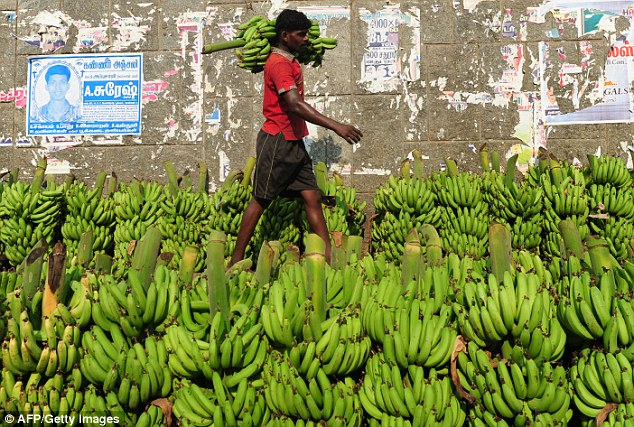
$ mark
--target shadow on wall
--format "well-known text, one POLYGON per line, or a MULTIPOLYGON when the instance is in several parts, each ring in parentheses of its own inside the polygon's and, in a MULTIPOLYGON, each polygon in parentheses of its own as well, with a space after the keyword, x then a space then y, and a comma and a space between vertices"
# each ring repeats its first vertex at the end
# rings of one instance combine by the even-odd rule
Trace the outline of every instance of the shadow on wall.
POLYGON ((341 146, 335 143, 332 136, 327 136, 317 140, 307 137, 305 141, 306 148, 311 158, 314 166, 315 165, 322 160, 329 169, 332 164, 340 163, 342 155, 342 150, 341 146))

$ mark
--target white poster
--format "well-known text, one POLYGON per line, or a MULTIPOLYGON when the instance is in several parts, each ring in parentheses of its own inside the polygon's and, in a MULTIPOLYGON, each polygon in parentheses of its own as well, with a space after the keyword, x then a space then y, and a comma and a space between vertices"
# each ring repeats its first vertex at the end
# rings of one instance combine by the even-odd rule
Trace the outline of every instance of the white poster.
POLYGON ((27 113, 27 136, 80 135, 120 135, 141 134, 142 83, 142 53, 136 54, 101 54, 36 56, 29 58, 27 113))

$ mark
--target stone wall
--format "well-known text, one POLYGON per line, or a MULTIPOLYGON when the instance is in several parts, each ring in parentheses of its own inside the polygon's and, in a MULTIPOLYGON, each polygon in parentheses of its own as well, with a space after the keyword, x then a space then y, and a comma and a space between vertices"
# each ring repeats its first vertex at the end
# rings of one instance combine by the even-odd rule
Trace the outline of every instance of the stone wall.
POLYGON ((267 2, 144 0, 0 0, 0 170, 20 167, 25 177, 32 173, 35 158, 46 154, 51 159, 50 173, 73 174, 90 182, 100 170, 115 171, 119 178, 165 180, 163 161, 172 160, 179 172, 194 171, 203 159, 211 172, 211 190, 222 181, 228 170, 242 167, 246 158, 253 155, 255 135, 261 124, 262 75, 240 70, 231 51, 199 55, 202 44, 230 39, 237 24, 258 13, 272 18, 283 7, 298 8, 319 21, 324 34, 339 39, 338 48, 327 52, 322 68, 305 68, 307 101, 329 116, 358 125, 365 135, 359 147, 351 147, 331 132, 311 126, 307 143, 313 159, 326 161, 331 171, 338 171, 368 200, 374 191, 415 147, 427 157, 427 172, 439 170, 446 158, 454 158, 462 170, 479 169, 478 150, 484 144, 508 157, 519 151, 524 167, 542 146, 563 160, 586 162, 586 153, 597 152, 627 156, 627 147, 633 145, 632 123, 586 123, 600 114, 579 114, 629 96, 629 80, 622 84, 605 77, 608 63, 633 61, 627 49, 609 51, 612 44, 622 45, 629 36, 631 2, 603 2, 618 11, 593 10, 538 1, 427 0, 396 3, 365 0, 346 2, 321 1, 267 2), (98 54, 142 51, 144 66, 142 133, 134 136, 32 137, 26 135, 28 60, 35 55, 98 54), (554 100, 562 115, 561 125, 543 115, 552 109, 554 100))

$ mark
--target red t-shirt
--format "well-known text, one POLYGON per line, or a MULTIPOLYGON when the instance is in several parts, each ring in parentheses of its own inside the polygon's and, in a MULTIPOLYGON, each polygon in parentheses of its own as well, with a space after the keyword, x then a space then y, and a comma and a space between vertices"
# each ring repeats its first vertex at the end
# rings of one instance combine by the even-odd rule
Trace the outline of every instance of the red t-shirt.
POLYGON ((304 84, 301 66, 296 59, 291 59, 283 54, 274 51, 270 54, 264 67, 264 85, 263 112, 265 119, 262 130, 272 135, 282 132, 286 140, 298 140, 309 134, 305 120, 300 117, 289 112, 288 107, 282 98, 282 94, 292 89, 297 89, 303 101, 304 98, 304 84))

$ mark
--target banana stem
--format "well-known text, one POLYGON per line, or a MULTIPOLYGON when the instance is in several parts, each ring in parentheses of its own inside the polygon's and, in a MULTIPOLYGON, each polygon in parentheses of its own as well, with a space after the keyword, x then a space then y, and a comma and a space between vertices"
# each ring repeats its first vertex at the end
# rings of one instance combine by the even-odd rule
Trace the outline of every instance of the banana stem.
POLYGON ((311 298, 315 312, 320 322, 323 322, 326 318, 326 283, 325 279, 326 275, 326 260, 325 253, 326 245, 322 238, 311 232, 307 237, 305 257, 306 281, 306 294, 311 298))
POLYGON ((107 176, 107 175, 104 171, 100 171, 97 176, 95 184, 95 188, 99 189, 98 194, 101 198, 103 191, 103 190, 107 176))
POLYGON ((35 171, 33 180, 31 186, 31 192, 36 193, 40 191, 41 185, 44 179, 47 166, 47 161, 46 157, 42 157, 37 163, 36 171, 35 171))
POLYGON ((93 246, 95 238, 93 230, 88 230, 82 234, 80 238, 77 255, 77 261, 80 266, 86 269, 90 263, 93 259, 93 246))
POLYGON ((212 230, 210 234, 207 249, 206 271, 210 312, 212 320, 218 311, 220 312, 223 319, 225 330, 229 331, 229 317, 230 313, 229 300, 229 296, 224 266, 225 266, 225 258, 224 258, 226 239, 226 234, 222 231, 212 230))
POLYGON ((95 254, 95 264, 94 268, 95 274, 110 274, 112 269, 113 261, 112 257, 106 254, 102 253, 95 254))
POLYGON ((265 242, 261 246, 257 261, 256 267, 255 278, 254 276, 255 281, 260 288, 270 282, 273 269, 273 262, 276 256, 275 253, 276 249, 274 245, 271 245, 272 242, 265 242))
POLYGON ((363 237, 355 235, 352 235, 347 238, 346 250, 347 258, 348 262, 352 262, 353 260, 357 260, 361 258, 362 254, 363 237))
POLYGON ((404 246, 404 251, 402 259, 401 272, 401 284, 404 289, 413 281, 417 283, 421 271, 422 249, 418 235, 414 227, 408 234, 404 246))
POLYGON ((162 235, 158 227, 152 226, 146 232, 140 240, 135 249, 130 268, 138 273, 140 280, 146 292, 151 282, 151 277, 156 267, 156 261, 160 251, 162 235))
POLYGON ((48 247, 46 240, 42 239, 38 243, 27 256, 24 261, 24 270, 22 276, 22 288, 23 290, 20 294, 24 306, 26 306, 28 300, 30 300, 35 293, 40 287, 41 281, 42 270, 44 262, 44 256, 48 247))
POLYGON ((580 235, 579 230, 575 223, 569 219, 564 219, 559 222, 558 227, 563 238, 565 246, 569 253, 581 260, 584 256, 583 254, 584 250, 583 243, 580 235))
POLYGON ((57 306, 60 295, 64 294, 66 266, 66 249, 63 243, 57 242, 54 246, 48 260, 48 265, 47 274, 42 303, 42 319, 48 317, 57 306))
POLYGON ((251 181, 251 176, 256 164, 256 158, 251 156, 247 160, 243 171, 242 184, 243 186, 247 186, 251 181))
POLYGON ((170 161, 165 161, 164 166, 166 171, 168 182, 168 187, 169 191, 173 197, 178 197, 179 187, 177 175, 173 163, 170 161))
POLYGON ((505 271, 512 272, 512 246, 511 248, 512 240, 511 235, 508 229, 503 224, 495 223, 489 227, 489 241, 490 257, 491 271, 495 277, 498 283, 502 283, 505 271))
POLYGON ((234 40, 214 43, 210 44, 205 44, 202 50, 202 54, 208 54, 224 50, 243 47, 247 43, 244 39, 240 38, 234 40))
POLYGON ((412 155, 414 159, 413 166, 413 168, 414 176, 419 179, 423 179, 423 160, 422 153, 420 150, 416 149, 412 151, 412 155))
POLYGON ((192 283, 198 255, 198 248, 192 245, 188 245, 183 249, 183 254, 181 260, 179 272, 179 278, 182 283, 186 285, 191 285, 192 283))
POLYGON ((108 194, 110 195, 114 194, 117 190, 118 185, 118 181, 116 173, 113 171, 108 181, 108 194))
POLYGON ((332 239, 333 243, 331 251, 331 264, 332 268, 339 270, 344 269, 347 263, 346 247, 348 238, 340 231, 331 231, 332 239))
POLYGON ((494 150, 491 154, 491 169, 496 172, 500 172, 500 157, 499 152, 495 151, 494 150))
POLYGON ((426 252, 426 265, 432 267, 442 265, 443 257, 442 241, 435 227, 430 224, 423 224, 419 230, 425 242, 426 252))

